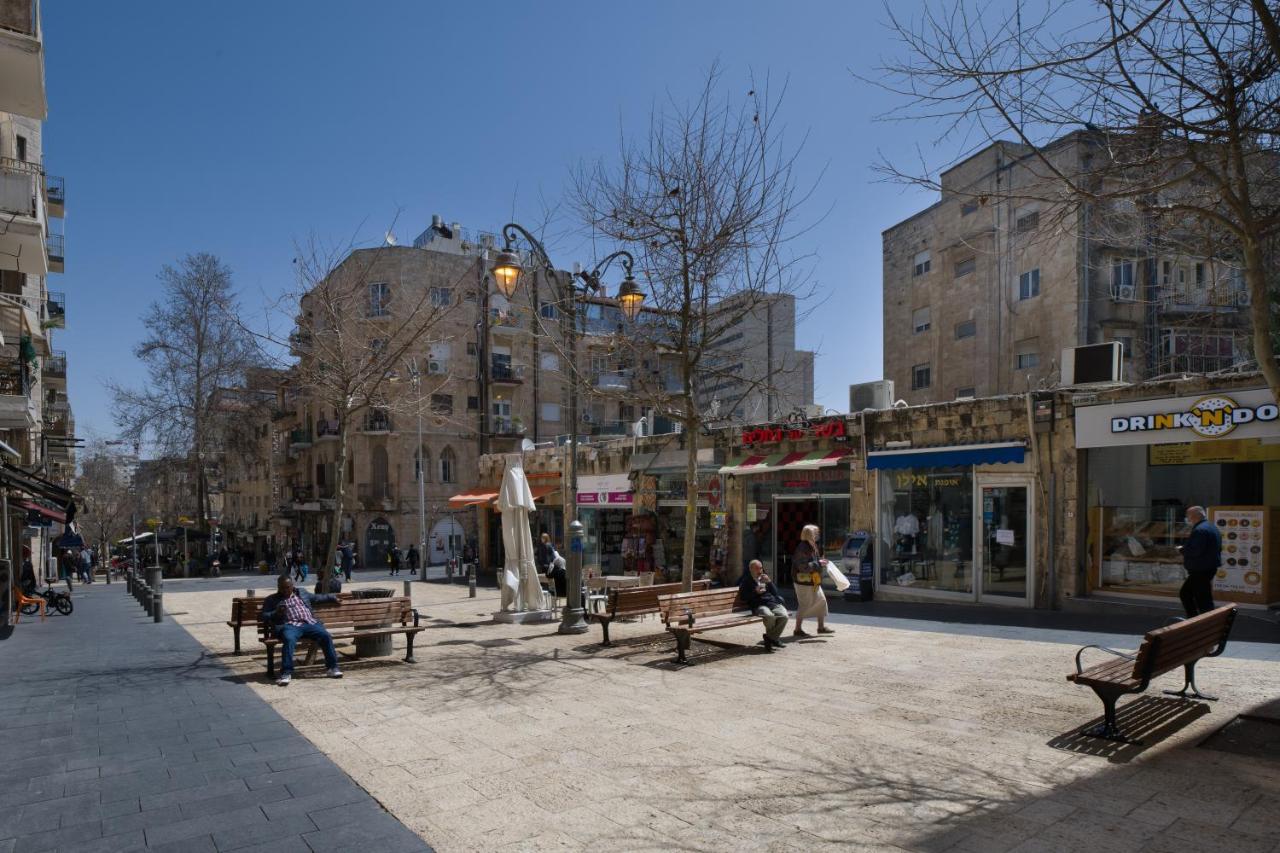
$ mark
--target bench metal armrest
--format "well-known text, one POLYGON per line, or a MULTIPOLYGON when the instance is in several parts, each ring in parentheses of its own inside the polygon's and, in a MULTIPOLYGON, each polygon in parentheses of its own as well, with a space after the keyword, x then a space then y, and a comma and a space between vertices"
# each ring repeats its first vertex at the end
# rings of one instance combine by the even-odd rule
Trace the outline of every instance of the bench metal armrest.
POLYGON ((695 624, 696 618, 692 610, 688 607, 684 608, 684 613, 687 618, 688 622, 688 626, 691 627, 695 624))
POLYGON ((1080 674, 1083 670, 1081 662, 1081 658, 1084 651, 1088 649, 1096 649, 1132 661, 1136 660, 1136 655, 1132 653, 1127 653, 1094 644, 1090 644, 1080 648, 1077 653, 1075 659, 1077 674, 1080 674))
POLYGON ((410 608, 413 615, 413 621, 414 627, 419 627, 420 614, 417 608, 410 608))

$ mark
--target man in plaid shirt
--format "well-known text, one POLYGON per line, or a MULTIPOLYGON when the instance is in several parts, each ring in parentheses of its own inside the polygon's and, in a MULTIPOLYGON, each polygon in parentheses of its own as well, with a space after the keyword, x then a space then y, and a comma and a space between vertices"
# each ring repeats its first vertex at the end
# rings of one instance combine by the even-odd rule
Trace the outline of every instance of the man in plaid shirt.
POLYGON ((328 678, 342 678, 342 673, 338 665, 335 647, 331 636, 320 621, 316 619, 312 607, 318 603, 338 602, 337 595, 314 595, 304 590, 298 590, 290 576, 280 576, 277 593, 267 597, 263 603, 260 618, 263 622, 273 625, 277 636, 281 641, 281 673, 277 681, 279 686, 286 686, 290 683, 294 664, 294 651, 299 640, 305 638, 314 640, 319 643, 324 654, 328 678))

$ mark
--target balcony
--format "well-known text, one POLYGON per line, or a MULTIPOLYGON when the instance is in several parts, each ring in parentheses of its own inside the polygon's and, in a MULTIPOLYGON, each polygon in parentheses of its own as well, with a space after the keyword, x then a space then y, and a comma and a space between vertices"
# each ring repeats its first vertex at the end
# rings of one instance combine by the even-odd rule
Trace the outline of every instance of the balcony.
POLYGON ((591 437, 610 438, 625 437, 629 435, 631 431, 632 424, 625 421, 604 421, 590 424, 590 433, 591 437))
POLYGON ((498 384, 518 385, 523 382, 525 370, 524 365, 514 365, 503 362, 494 362, 491 367, 490 376, 493 383, 498 384))
POLYGON ((55 436, 64 436, 68 435, 69 419, 67 411, 59 411, 50 406, 46 406, 42 412, 43 432, 48 435, 55 436))
POLYGON ((48 234, 46 238, 47 258, 49 272, 58 273, 64 272, 64 247, 65 239, 63 234, 48 234))
POLYGON ((0 429, 31 429, 37 424, 37 404, 29 394, 29 387, 21 372, 17 370, 9 369, 0 372, 0 429))
POLYGON ((317 499, 314 486, 310 485, 292 485, 291 490, 292 503, 297 504, 303 504, 313 502, 317 499))
POLYGON ((296 411, 289 409, 274 409, 271 413, 271 417, 272 421, 280 421, 296 417, 296 411))
POLYGON ((46 306, 46 312, 49 323, 55 328, 65 329, 65 293, 51 291, 47 293, 46 306))
POLYGON ((5 223, 0 233, 0 268, 44 276, 49 272, 49 263, 45 245, 46 217, 44 199, 41 185, 43 177, 39 165, 11 158, 0 157, 0 222, 5 223))
POLYGON ((4 86, 0 86, 0 111, 7 112, 42 120, 47 117, 43 48, 39 4, 38 0, 3 0, 0 4, 0 80, 4 80, 4 86))
POLYGON ((41 366, 42 373, 46 380, 51 379, 61 380, 65 381, 67 373, 67 362, 65 352, 56 350, 47 358, 45 358, 41 366))
POLYGON ((525 431, 522 419, 503 416, 495 416, 492 420, 493 435, 504 437, 519 437, 523 435, 525 431))
POLYGON ((1249 306, 1249 294, 1247 290, 1224 286, 1218 287, 1204 287, 1192 292, 1179 292, 1169 288, 1161 288, 1159 305, 1162 311, 1169 313, 1213 313, 1225 311, 1232 311, 1249 306))
POLYGON ((65 218, 65 181, 63 177, 45 175, 45 197, 47 213, 50 217, 65 218))
POLYGON ((302 449, 311 447, 312 443, 312 434, 310 430, 301 428, 290 431, 289 436, 289 445, 291 450, 302 449))
POLYGON ((367 414, 363 424, 362 432, 366 434, 390 434, 393 430, 392 420, 389 413, 379 410, 373 410, 367 414))
POLYGON ((593 376, 593 385, 597 390, 606 391, 629 391, 631 387, 631 377, 629 373, 619 371, 617 372, 606 372, 598 373, 593 376))
POLYGON ((390 483, 363 483, 357 485, 357 498, 364 509, 375 511, 389 511, 394 505, 394 490, 390 483))
POLYGON ((316 426, 316 442, 329 441, 336 441, 339 437, 339 422, 336 420, 318 420, 316 426))

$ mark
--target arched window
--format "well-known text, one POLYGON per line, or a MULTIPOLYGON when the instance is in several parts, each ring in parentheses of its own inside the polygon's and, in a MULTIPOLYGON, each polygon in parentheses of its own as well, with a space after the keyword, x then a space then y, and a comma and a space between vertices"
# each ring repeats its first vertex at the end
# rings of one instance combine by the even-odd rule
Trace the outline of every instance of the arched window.
POLYGON ((451 483, 455 482, 456 472, 456 457, 452 448, 446 447, 441 451, 439 459, 440 469, 440 482, 445 483, 451 483))
POLYGON ((415 482, 417 481, 417 477, 421 475, 425 476, 424 482, 431 482, 431 455, 429 450, 424 446, 419 448, 418 452, 415 456, 415 482))

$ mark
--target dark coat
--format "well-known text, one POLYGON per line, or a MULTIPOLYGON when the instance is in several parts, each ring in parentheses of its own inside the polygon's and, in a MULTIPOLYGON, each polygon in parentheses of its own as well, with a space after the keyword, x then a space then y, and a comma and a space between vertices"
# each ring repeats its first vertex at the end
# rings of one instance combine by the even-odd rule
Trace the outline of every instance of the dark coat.
POLYGON ((744 603, 752 609, 762 606, 771 606, 784 603, 782 598, 774 582, 770 579, 766 584, 763 592, 757 591, 757 584, 749 569, 741 578, 739 582, 739 596, 744 603))
MULTIPOLYGON (((286 615, 286 611, 282 604, 284 597, 279 592, 271 594, 264 600, 259 619, 263 622, 275 625, 283 624, 286 615)), ((332 594, 317 595, 302 589, 296 589, 296 594, 301 597, 314 616, 315 614, 315 605, 321 603, 337 603, 338 599, 336 595, 332 594)))
POLYGON ((1195 525, 1182 549, 1184 566, 1189 574, 1213 572, 1221 565, 1221 534, 1211 522, 1205 519, 1195 525))

